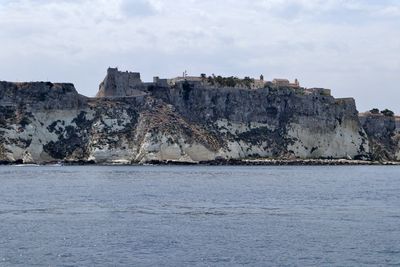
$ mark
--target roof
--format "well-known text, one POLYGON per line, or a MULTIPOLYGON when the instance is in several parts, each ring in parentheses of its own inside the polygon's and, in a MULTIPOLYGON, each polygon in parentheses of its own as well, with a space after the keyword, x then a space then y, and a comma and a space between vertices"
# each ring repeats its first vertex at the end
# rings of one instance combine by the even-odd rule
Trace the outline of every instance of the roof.
POLYGON ((273 79, 273 82, 288 82, 289 84, 289 80, 287 79, 273 79))

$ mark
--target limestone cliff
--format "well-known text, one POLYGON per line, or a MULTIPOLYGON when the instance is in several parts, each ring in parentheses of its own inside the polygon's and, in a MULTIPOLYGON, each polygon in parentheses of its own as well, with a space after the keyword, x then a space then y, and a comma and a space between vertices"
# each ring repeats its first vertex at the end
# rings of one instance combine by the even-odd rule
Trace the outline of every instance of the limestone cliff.
POLYGON ((370 112, 360 114, 360 120, 364 129, 368 136, 370 145, 370 155, 371 159, 376 160, 389 160, 396 161, 400 160, 400 127, 399 123, 400 121, 398 117, 391 116, 387 116, 382 114, 374 114, 370 112))
POLYGON ((299 158, 341 158, 370 159, 370 141, 361 125, 353 99, 336 99, 330 95, 330 90, 297 88, 289 86, 278 86, 268 82, 213 78, 179 78, 167 80, 155 79, 153 83, 142 83, 138 73, 128 73, 110 69, 100 88, 96 98, 87 98, 78 94, 72 84, 28 83, 19 84, 0 82, 0 161, 51 162, 62 160, 103 163, 128 163, 170 160, 184 162, 195 162, 219 159, 236 159, 269 157, 286 159, 299 158))

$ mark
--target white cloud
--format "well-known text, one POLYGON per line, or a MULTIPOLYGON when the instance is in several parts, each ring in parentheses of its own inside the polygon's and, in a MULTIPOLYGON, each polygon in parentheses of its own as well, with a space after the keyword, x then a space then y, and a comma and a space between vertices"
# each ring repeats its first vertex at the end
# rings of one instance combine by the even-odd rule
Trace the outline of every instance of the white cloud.
POLYGON ((398 91, 400 64, 399 3, 395 1, 349 0, 239 0, 214 1, 208 0, 78 0, 72 1, 20 0, 8 1, 0 0, 0 61, 0 79, 13 80, 52 80, 73 81, 81 92, 88 95, 94 95, 107 66, 118 66, 122 69, 141 71, 146 79, 150 79, 152 75, 169 76, 177 75, 186 69, 195 75, 203 72, 239 76, 264 74, 268 78, 280 77, 299 78, 305 86, 324 86, 332 88, 336 96, 355 96, 361 111, 375 106, 392 108, 400 114, 400 108, 397 103, 400 96, 398 91))

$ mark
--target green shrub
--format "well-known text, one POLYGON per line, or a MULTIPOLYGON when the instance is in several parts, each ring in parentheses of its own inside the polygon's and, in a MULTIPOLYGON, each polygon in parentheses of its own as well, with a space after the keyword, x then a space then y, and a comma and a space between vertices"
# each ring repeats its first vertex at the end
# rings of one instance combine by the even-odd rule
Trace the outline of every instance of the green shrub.
POLYGON ((369 111, 369 112, 373 114, 379 114, 380 110, 376 108, 374 108, 369 111))
POLYGON ((385 116, 392 117, 394 116, 394 112, 388 109, 386 109, 380 112, 385 116))

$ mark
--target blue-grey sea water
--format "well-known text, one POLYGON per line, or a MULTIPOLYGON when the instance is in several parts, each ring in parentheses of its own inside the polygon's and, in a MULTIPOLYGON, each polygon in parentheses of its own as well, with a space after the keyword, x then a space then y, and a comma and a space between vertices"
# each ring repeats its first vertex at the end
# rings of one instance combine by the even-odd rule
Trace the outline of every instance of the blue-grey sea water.
POLYGON ((400 265, 400 167, 378 166, 309 166, 305 167, 185 166, 101 166, 67 167, 58 166, 32 167, 2 166, 0 170, 0 266, 243 266, 383 266, 400 265))

